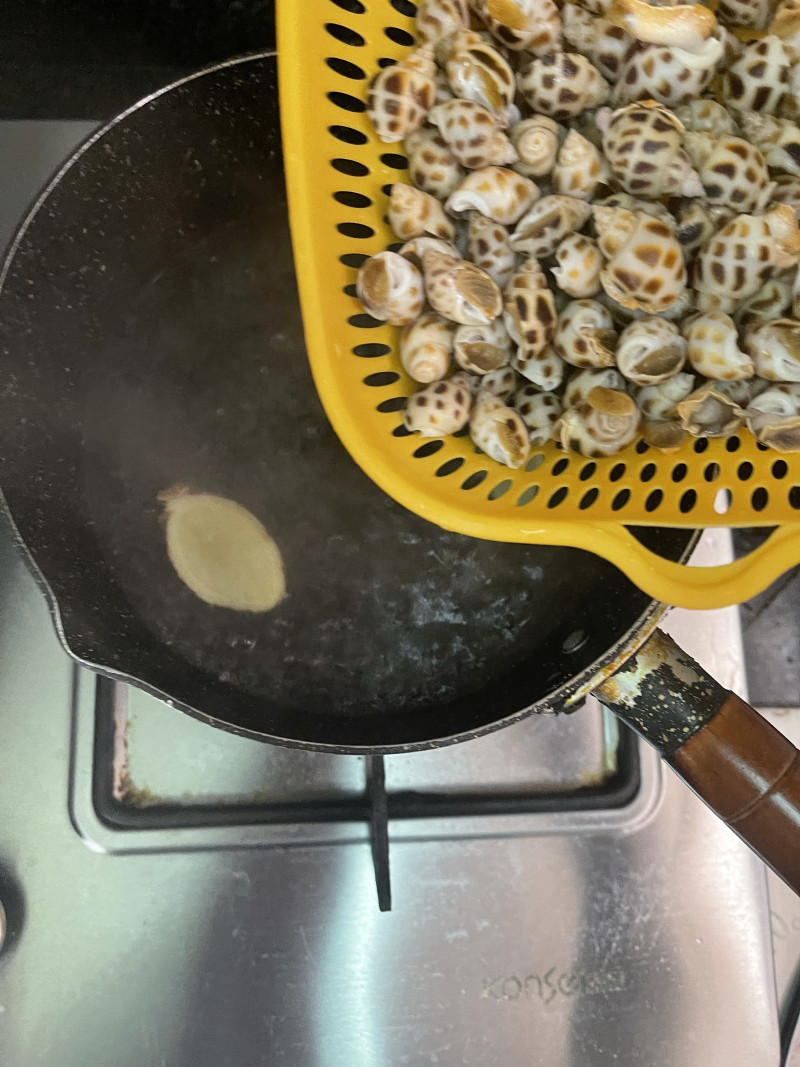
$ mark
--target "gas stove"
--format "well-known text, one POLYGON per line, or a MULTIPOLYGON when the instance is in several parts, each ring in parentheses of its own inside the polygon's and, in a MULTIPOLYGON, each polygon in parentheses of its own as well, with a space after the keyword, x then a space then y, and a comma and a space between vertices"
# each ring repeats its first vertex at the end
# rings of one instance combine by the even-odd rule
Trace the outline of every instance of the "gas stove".
MULTIPOLYGON (((43 597, 2 529, 0 543, 0 894, 6 918, 0 959, 0 1064, 17 1067, 114 1063, 115 1067, 251 1067, 284 1063, 297 1067, 503 1064, 507 1067, 768 1067, 779 1064, 778 998, 789 986, 800 943, 798 902, 771 882, 772 916, 764 867, 655 757, 591 699, 572 716, 541 716, 456 747, 377 759, 280 749, 214 730, 150 696, 74 665, 59 644, 43 597)), ((1 240, 48 173, 93 123, 0 123, 1 240)), ((738 611, 671 612, 664 626, 725 685, 746 696, 738 611)), ((702 538, 696 562, 724 562, 733 557, 729 533, 709 530, 702 538)), ((789 731, 793 715, 774 712, 789 731)))

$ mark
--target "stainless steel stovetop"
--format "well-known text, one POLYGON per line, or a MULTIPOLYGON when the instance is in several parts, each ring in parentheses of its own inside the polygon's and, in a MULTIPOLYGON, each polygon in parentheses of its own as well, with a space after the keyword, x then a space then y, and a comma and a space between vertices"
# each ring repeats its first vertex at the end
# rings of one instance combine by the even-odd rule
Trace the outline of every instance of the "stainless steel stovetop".
MULTIPOLYGON (((0 544, 0 893, 8 923, 0 958, 0 1066, 7 1067, 110 1065, 117 1067, 346 1067, 497 1065, 524 1067, 778 1067, 778 1003, 797 960, 800 907, 774 886, 772 920, 763 867, 650 752, 629 740, 594 701, 570 718, 541 717, 455 748, 386 758, 393 908, 379 911, 371 849, 366 766, 361 758, 292 752, 214 731, 143 694, 73 667, 58 643, 43 599, 2 530, 0 544)), ((76 123, 0 124, 0 203, 6 230, 50 170, 90 126, 76 123)), ((666 627, 725 684, 744 694, 739 613, 671 613, 666 627)), ((728 534, 706 533, 700 552, 717 563, 731 557, 728 534)))

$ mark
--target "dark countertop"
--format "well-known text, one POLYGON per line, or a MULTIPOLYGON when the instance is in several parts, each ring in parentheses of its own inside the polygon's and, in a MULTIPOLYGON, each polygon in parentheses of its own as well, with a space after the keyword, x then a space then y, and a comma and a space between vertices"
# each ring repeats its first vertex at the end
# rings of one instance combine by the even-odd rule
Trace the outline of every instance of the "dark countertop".
POLYGON ((274 0, 141 0, 126 4, 116 0, 5 0, 0 28, 0 119, 108 119, 154 90, 200 68, 231 57, 275 47, 274 0))

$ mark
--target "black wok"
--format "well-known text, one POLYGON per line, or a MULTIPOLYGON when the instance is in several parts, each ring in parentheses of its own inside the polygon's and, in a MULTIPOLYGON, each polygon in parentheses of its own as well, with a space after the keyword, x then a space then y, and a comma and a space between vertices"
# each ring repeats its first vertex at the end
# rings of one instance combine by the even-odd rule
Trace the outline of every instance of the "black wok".
MULTIPOLYGON (((177 84, 134 107, 86 143, 52 180, 18 233, 4 268, 0 296, 0 484, 15 530, 48 596, 63 644, 77 660, 166 697, 199 719, 267 741, 342 751, 397 751, 458 741, 508 724, 534 711, 558 710, 616 670, 643 642, 663 610, 607 563, 580 550, 488 543, 441 531, 392 502, 366 478, 339 444, 323 414, 306 364, 281 169, 275 57, 258 56, 224 65, 177 84), (232 498, 252 511, 274 535, 284 558, 289 596, 272 612, 254 616, 208 606, 183 586, 167 559, 159 493, 180 485, 232 498)), ((709 742, 711 728, 731 719, 729 695, 700 675, 683 654, 652 641, 627 671, 629 688, 600 694, 672 759, 709 742), (631 686, 662 710, 632 711, 631 686)), ((733 822, 765 792, 771 821, 757 833, 736 825, 794 885, 800 881, 800 861, 785 856, 799 839, 794 806, 772 783, 795 786, 794 755, 781 748, 776 772, 768 759, 755 776, 728 758, 747 799, 722 813, 733 822)), ((650 547, 673 560, 685 559, 694 541, 692 530, 652 529, 640 532, 650 547)), ((756 718, 771 754, 780 741, 756 718)), ((708 755, 695 773, 683 772, 699 788, 708 755)))

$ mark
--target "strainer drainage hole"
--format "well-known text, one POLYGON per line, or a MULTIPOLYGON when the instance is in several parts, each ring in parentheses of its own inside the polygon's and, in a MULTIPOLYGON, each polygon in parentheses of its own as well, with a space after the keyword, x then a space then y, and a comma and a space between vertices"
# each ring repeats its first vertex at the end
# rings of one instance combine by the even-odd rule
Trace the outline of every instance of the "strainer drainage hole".
POLYGON ((780 459, 774 462, 771 469, 772 474, 775 479, 783 479, 788 472, 788 468, 787 464, 784 460, 780 459))
POLYGON ((461 488, 464 490, 470 490, 475 488, 483 482, 487 476, 488 472, 485 470, 480 470, 469 476, 462 484, 461 488))
POLYGON ((396 27, 391 26, 383 28, 385 36, 398 45, 405 47, 412 47, 415 43, 415 37, 407 31, 396 27))
POLYGON ((516 502, 516 506, 522 507, 532 502, 536 497, 539 491, 539 485, 533 485, 524 490, 516 502))
POLYGON ((400 376, 396 371, 380 371, 366 376, 363 380, 364 384, 371 387, 381 387, 393 384, 399 380, 400 376))
POLYGON ((361 0, 331 0, 335 5, 345 10, 354 14, 363 14, 366 9, 361 0))
POLYGON ((704 477, 707 482, 711 482, 717 479, 721 472, 720 466, 716 462, 708 464, 704 471, 704 477))
POLYGON ((370 315, 366 313, 359 313, 348 317, 347 322, 351 325, 361 329, 373 329, 386 325, 382 321, 374 318, 370 315))
POLYGON ((429 441, 421 445, 415 450, 413 454, 415 458, 426 458, 438 452, 444 445, 444 441, 441 438, 436 440, 429 441))
POLYGON ((645 509, 648 513, 656 510, 661 505, 663 498, 663 491, 660 489, 654 489, 648 496, 645 502, 645 509))
POLYGON ((395 153, 385 153, 380 156, 380 159, 385 165, 398 170, 403 170, 407 169, 408 162, 406 157, 403 155, 395 153))
POLYGON ((352 113, 360 113, 366 111, 366 103, 362 100, 349 94, 338 91, 332 91, 327 94, 328 98, 335 106, 352 113))
POLYGON ((391 349, 388 345, 376 342, 369 342, 357 345, 352 350, 355 355, 362 358, 376 358, 390 353, 391 349))
POLYGON ((370 207, 373 202, 370 197, 362 194, 347 190, 333 192, 333 197, 337 202, 346 206, 358 209, 362 209, 370 207))
POLYGON ((713 503, 714 511, 718 514, 723 515, 727 513, 730 509, 732 501, 732 494, 730 490, 726 488, 720 488, 717 492, 713 503))
POLYGON ((447 461, 438 468, 435 473, 437 477, 446 477, 458 470, 463 465, 464 461, 462 457, 456 457, 447 461))
POLYGON ((375 232, 370 226, 361 223, 345 222, 337 224, 337 229, 342 235, 359 240, 364 240, 374 236, 375 232))
POLYGON ((697 500, 697 492, 693 489, 688 489, 682 496, 680 500, 679 507, 680 511, 685 514, 693 509, 697 500))
POLYGON ((493 501, 503 496, 512 486, 513 482, 509 479, 505 479, 492 488, 488 495, 488 500, 493 501))
POLYGON ((758 512, 763 511, 767 506, 769 502, 769 494, 765 487, 760 487, 755 489, 751 497, 751 503, 754 510, 758 512))
POLYGON ((609 473, 609 480, 616 483, 626 472, 626 465, 623 463, 616 463, 609 473))
POLYGON ((363 145, 367 143, 368 139, 367 135, 362 132, 347 126, 339 125, 333 125, 327 128, 333 136, 344 143, 355 145, 363 145))
POLYGON ((344 265, 349 267, 358 269, 370 257, 365 253, 348 253, 340 256, 340 262, 344 265))
POLYGON ((348 27, 334 23, 325 23, 325 30, 335 39, 347 45, 355 47, 362 47, 365 43, 364 37, 348 27))
POLYGON ((359 66, 347 60, 337 57, 327 57, 326 62, 331 69, 342 76, 354 80, 366 79, 366 72, 359 66))
POLYGON ((390 398, 380 403, 376 406, 376 410, 381 413, 392 413, 400 411, 405 407, 407 398, 403 395, 398 397, 390 398))

